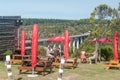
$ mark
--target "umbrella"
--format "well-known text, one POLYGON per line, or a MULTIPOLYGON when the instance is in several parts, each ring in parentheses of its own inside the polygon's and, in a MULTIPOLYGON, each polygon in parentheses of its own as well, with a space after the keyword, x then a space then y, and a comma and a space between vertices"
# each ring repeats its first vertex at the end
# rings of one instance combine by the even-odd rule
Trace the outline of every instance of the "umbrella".
POLYGON ((68 30, 66 30, 64 36, 65 36, 64 45, 64 58, 68 58, 69 57, 68 48, 69 38, 69 34, 68 30))
POLYGON ((57 36, 55 37, 49 38, 48 41, 55 42, 63 42, 64 40, 64 36, 57 36))
POLYGON ((88 40, 90 42, 96 42, 97 40, 97 38, 92 39, 88 40))
POLYGON ((38 48, 38 25, 36 24, 34 24, 32 32, 32 51, 31 49, 32 55, 32 67, 35 67, 36 65, 37 54, 38 48))
POLYGON ((69 33, 67 29, 64 34, 64 36, 59 36, 53 37, 48 39, 48 41, 55 42, 64 42, 64 57, 67 58, 68 58, 69 54, 68 53, 68 44, 70 40, 71 40, 73 39, 69 37, 69 33))
POLYGON ((31 51, 32 55, 32 62, 31 60, 32 64, 32 74, 30 75, 27 76, 29 77, 34 77, 39 76, 34 74, 34 69, 36 65, 37 61, 37 57, 38 45, 38 24, 34 24, 33 26, 32 35, 32 47, 31 51))
POLYGON ((118 60, 118 32, 114 32, 114 60, 118 60))
POLYGON ((25 31, 22 31, 21 38, 21 55, 24 56, 25 54, 25 37, 26 39, 25 31))
POLYGON ((96 38, 88 40, 90 42, 102 42, 100 43, 108 42, 112 42, 112 39, 107 38, 103 37, 99 38, 96 38))
MULTIPOLYGON (((57 36, 55 37, 49 38, 48 41, 55 42, 64 42, 65 38, 64 36, 57 36)), ((68 39, 71 40, 73 39, 69 37, 68 39)))
POLYGON ((107 42, 112 42, 112 39, 106 38, 101 38, 97 40, 99 41, 97 42, 102 42, 100 43, 107 42))
POLYGON ((112 42, 112 39, 107 38, 103 37, 99 37, 101 38, 96 38, 88 40, 90 42, 96 42, 96 46, 95 44, 96 48, 95 50, 98 50, 99 44, 97 43, 103 43, 108 42, 112 42))

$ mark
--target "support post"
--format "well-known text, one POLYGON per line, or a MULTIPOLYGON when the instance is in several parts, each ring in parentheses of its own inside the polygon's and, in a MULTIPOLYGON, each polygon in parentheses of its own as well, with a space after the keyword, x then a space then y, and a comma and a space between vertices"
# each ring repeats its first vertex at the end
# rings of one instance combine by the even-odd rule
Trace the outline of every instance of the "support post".
POLYGON ((7 55, 6 58, 6 63, 8 75, 8 80, 12 80, 12 72, 10 60, 10 55, 7 55))
POLYGON ((59 69, 58 80, 62 80, 62 77, 64 65, 65 61, 64 58, 61 58, 61 61, 59 69))

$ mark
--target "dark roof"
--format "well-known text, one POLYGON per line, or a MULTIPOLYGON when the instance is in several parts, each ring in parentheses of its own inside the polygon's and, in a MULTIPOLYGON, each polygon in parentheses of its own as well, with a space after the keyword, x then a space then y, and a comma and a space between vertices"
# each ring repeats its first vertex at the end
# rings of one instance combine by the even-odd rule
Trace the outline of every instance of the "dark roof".
POLYGON ((20 20, 21 18, 21 16, 0 16, 0 19, 5 19, 16 20, 20 20))

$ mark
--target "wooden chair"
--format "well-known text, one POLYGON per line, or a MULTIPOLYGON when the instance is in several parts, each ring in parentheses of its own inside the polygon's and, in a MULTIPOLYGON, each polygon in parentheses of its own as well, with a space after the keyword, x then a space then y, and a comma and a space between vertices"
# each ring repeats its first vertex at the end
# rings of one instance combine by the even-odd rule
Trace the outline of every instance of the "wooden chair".
POLYGON ((88 58, 89 63, 90 63, 91 65, 93 60, 96 64, 97 62, 98 54, 97 50, 92 53, 93 55, 88 58))

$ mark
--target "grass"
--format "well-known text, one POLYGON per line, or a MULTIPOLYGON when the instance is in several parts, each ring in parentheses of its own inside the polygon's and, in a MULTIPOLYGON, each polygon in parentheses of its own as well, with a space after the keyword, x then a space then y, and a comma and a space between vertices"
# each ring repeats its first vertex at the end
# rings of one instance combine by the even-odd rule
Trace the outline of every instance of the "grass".
MULTIPOLYGON (((64 69, 63 76, 62 75, 62 80, 119 80, 120 72, 120 70, 119 69, 115 69, 105 70, 105 66, 104 63, 92 64, 85 64, 79 63, 78 67, 74 69, 64 69)), ((27 77, 27 75, 28 75, 32 72, 21 74, 19 76, 18 71, 17 67, 20 65, 12 65, 13 80, 57 80, 58 74, 58 68, 54 68, 52 73, 50 74, 45 75, 47 76, 43 76, 39 74, 38 77, 32 78, 27 77)), ((0 80, 7 80, 7 70, 5 65, 4 62, 0 62, 0 80)))

